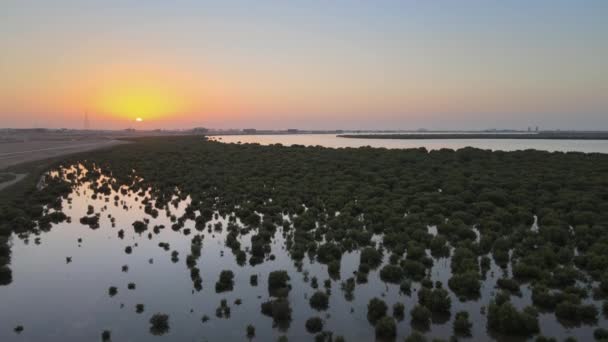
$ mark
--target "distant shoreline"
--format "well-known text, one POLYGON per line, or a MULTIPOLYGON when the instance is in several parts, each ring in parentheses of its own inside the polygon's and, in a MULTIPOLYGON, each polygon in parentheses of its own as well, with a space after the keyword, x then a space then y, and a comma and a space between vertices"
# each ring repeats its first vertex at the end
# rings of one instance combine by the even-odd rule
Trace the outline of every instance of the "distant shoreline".
POLYGON ((414 140, 427 139, 516 139, 539 140, 608 140, 608 132, 541 132, 539 133, 433 133, 393 134, 347 134, 337 135, 338 137, 345 138, 370 139, 410 139, 414 140))

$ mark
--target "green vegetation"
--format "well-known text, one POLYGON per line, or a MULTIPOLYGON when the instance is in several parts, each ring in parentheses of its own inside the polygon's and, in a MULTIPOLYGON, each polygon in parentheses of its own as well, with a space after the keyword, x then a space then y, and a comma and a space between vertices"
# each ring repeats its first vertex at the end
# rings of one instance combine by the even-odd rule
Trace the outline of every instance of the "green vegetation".
POLYGON ((393 306, 393 317, 398 320, 400 321, 403 320, 403 319, 405 315, 405 305, 402 303, 395 303, 393 306))
POLYGON ((167 314, 157 313, 151 317, 149 321, 151 325, 150 330, 150 332, 154 335, 162 335, 168 332, 169 330, 169 317, 167 314))
POLYGON ((447 291, 443 288, 431 289, 424 287, 418 292, 418 296, 420 305, 427 307, 431 312, 436 313, 449 313, 451 306, 451 300, 447 291))
POLYGON ((328 308, 328 302, 329 298, 327 294, 324 292, 320 291, 316 291, 310 298, 309 300, 310 306, 316 310, 320 311, 325 310, 328 308))
POLYGON ((494 331, 507 335, 520 335, 525 336, 535 334, 539 332, 538 316, 537 312, 534 308, 530 307, 525 308, 523 311, 519 311, 508 301, 497 300, 491 302, 488 309, 488 328, 494 331))
POLYGON ((403 270, 400 266, 388 264, 389 265, 384 266, 380 271, 380 276, 382 280, 387 282, 399 284, 400 283, 404 276, 404 274, 403 270))
POLYGON ((385 302, 380 299, 375 297, 370 300, 367 307, 368 310, 367 315, 368 320, 374 325, 378 320, 386 315, 388 308, 385 302))
POLYGON ((381 264, 382 260, 382 254, 376 249, 372 247, 366 247, 361 250, 360 259, 360 264, 363 264, 367 265, 372 268, 376 268, 377 267, 381 264))
POLYGON ((412 323, 417 324, 424 327, 428 327, 430 324, 431 315, 431 311, 426 307, 419 304, 412 309, 410 313, 412 318, 412 323))
MULTIPOLYGON (((330 278, 340 284, 346 300, 353 300, 356 287, 380 276, 389 290, 398 286, 403 296, 418 292, 418 305, 411 309, 412 320, 429 325, 431 315, 451 313, 450 291, 463 300, 479 299, 482 282, 493 264, 512 269, 513 277, 497 279, 498 289, 514 294, 531 287, 533 307, 553 314, 562 325, 598 324, 598 304, 589 305, 585 299, 608 299, 608 186, 608 157, 599 154, 553 153, 535 151, 495 152, 472 149, 427 151, 423 149, 395 150, 365 148, 330 149, 319 147, 214 143, 195 137, 138 138, 135 143, 89 154, 86 159, 77 155, 51 167, 61 176, 46 178, 44 190, 36 191, 37 178, 28 178, 13 187, 10 195, 0 194, 0 286, 12 282, 10 235, 22 237, 51 229, 53 225, 70 219, 61 214, 61 203, 75 187, 111 174, 115 182, 90 182, 91 195, 117 203, 108 194, 126 188, 136 194, 146 214, 153 218, 164 210, 171 218, 170 229, 195 236, 185 260, 195 291, 202 291, 201 271, 197 268, 205 233, 226 235, 225 243, 240 265, 257 265, 275 258, 274 233, 284 234, 285 248, 299 270, 307 257, 324 265, 330 278), (445 258, 452 273, 444 287, 433 287, 429 270, 437 261, 427 255, 445 258), (339 270, 343 253, 359 251, 359 264, 354 273, 339 270), (79 163, 92 172, 68 174, 60 167, 79 163), (183 215, 175 213, 176 201, 187 196, 191 199, 183 215), (244 238, 251 240, 250 249, 240 245, 244 238), (429 234, 429 226, 436 227, 437 235, 429 234)), ((510 335, 535 335, 539 330, 535 308, 517 309, 500 295, 487 306, 487 324, 490 331, 510 335)), ((276 322, 291 320, 290 273, 276 269, 268 275, 269 298, 261 309, 276 322)), ((388 306, 380 298, 380 288, 368 305, 367 317, 377 328, 381 321, 389 327, 388 306)), ((135 233, 152 236, 164 229, 143 218, 132 223, 135 233)), ((465 337, 472 326, 467 312, 458 312, 454 321, 453 332, 465 337)), ((308 303, 317 310, 326 310, 332 281, 326 291, 313 294, 308 303)), ((217 293, 234 289, 234 273, 224 270, 216 284, 217 293)), ((99 227, 100 207, 88 209, 80 223, 94 229, 99 227)), ((403 317, 404 305, 392 307, 394 318, 403 317)), ((311 286, 318 290, 321 277, 312 279, 311 286)), ((251 286, 258 286, 257 274, 250 277, 251 286)), ((169 244, 160 242, 159 246, 169 252, 169 244)), ((125 252, 131 254, 136 246, 126 246, 125 252)), ((170 255, 175 262, 179 261, 177 252, 170 255)), ((118 230, 119 237, 125 238, 125 230, 118 230)))
POLYGON ((506 278, 501 278, 497 280, 497 285, 500 289, 507 290, 513 293, 519 293, 520 291, 520 287, 519 283, 515 280, 506 278))
POLYGON ((216 317, 221 318, 226 318, 226 319, 230 318, 231 314, 231 309, 228 305, 226 299, 221 299, 220 304, 216 309, 216 317))
POLYGON ((307 331, 311 333, 317 333, 323 330, 323 320, 319 317, 311 317, 306 321, 305 326, 307 331))
POLYGON ((608 339, 608 330, 603 328, 599 328, 595 330, 594 331, 594 336, 595 340, 600 341, 607 341, 608 339))
POLYGON ((464 247, 460 247, 455 250, 451 260, 452 276, 448 282, 449 287, 459 296, 468 299, 474 299, 478 297, 481 285, 481 276, 479 272, 480 270, 477 259, 477 255, 470 248, 464 247))
POLYGON ((425 336, 420 333, 416 331, 414 331, 403 341, 408 342, 426 342, 427 340, 425 336))
POLYGON ((289 282, 290 278, 287 272, 282 270, 280 271, 273 271, 269 274, 268 279, 268 291, 271 296, 282 297, 287 296, 290 290, 289 282))
POLYGON ((469 320, 469 316, 468 312, 464 311, 456 312, 455 319, 453 325, 453 329, 455 334, 457 335, 466 337, 471 335, 472 324, 469 320))
POLYGON ((579 325, 582 323, 592 324, 596 322, 598 317, 598 310, 594 305, 590 304, 589 305, 577 304, 565 301, 558 304, 555 308, 555 314, 558 319, 565 321, 572 324, 579 325))
POLYGON ((255 335, 255 327, 253 325, 249 324, 246 328, 246 336, 250 339, 254 337, 255 335))
POLYGON ((375 332, 377 337, 381 339, 390 339, 396 337, 396 323, 394 318, 388 316, 384 316, 378 320, 375 326, 375 332))
POLYGON ((284 298, 280 298, 268 301, 261 304, 261 311, 263 315, 269 316, 273 318, 274 322, 282 324, 288 324, 291 320, 292 309, 288 300, 284 298))
POLYGON ((232 271, 228 270, 223 270, 220 274, 219 280, 216 282, 215 286, 215 290, 217 293, 229 291, 232 291, 234 286, 234 274, 232 271))

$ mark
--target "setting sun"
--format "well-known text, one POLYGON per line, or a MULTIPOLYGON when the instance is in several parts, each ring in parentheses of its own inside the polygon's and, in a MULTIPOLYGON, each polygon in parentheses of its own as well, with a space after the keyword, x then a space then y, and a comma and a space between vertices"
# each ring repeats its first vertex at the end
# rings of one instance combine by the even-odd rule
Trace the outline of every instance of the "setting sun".
POLYGON ((161 339, 179 342, 202 337, 211 341, 473 341, 608 341, 608 38, 608 0, 461 1, 289 1, 271 0, 251 1, 0 0, 0 304, 0 342, 25 340, 100 341, 161 339))
POLYGON ((143 121, 142 117, 156 119, 173 114, 179 111, 182 107, 180 102, 174 94, 168 90, 149 86, 132 86, 128 87, 118 87, 106 93, 101 97, 100 104, 101 111, 116 117, 122 118, 126 118, 140 122, 143 121))
POLYGON ((152 121, 174 119, 178 116, 191 110, 193 97, 191 89, 192 85, 190 81, 182 77, 172 69, 167 69, 156 66, 136 65, 129 63, 109 65, 89 75, 91 85, 87 90, 87 97, 92 107, 101 116, 110 120, 124 120, 133 122, 152 121))

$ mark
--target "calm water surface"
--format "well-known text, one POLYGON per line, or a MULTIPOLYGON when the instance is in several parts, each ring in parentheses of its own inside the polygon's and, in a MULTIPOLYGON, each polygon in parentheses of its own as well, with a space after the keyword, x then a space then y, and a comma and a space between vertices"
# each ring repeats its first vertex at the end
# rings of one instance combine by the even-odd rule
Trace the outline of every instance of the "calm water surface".
MULTIPOLYGON (((352 301, 347 299, 341 287, 341 282, 352 276, 359 266, 359 251, 346 252, 341 259, 341 279, 332 279, 329 309, 320 313, 309 306, 308 298, 316 291, 311 287, 310 278, 318 277, 320 291, 324 286, 324 280, 329 278, 327 266, 306 258, 298 268, 286 251, 282 227, 278 228, 272 243, 272 253, 277 258, 255 266, 238 265, 232 251, 225 246, 227 218, 218 217, 210 223, 222 222, 223 230, 207 229, 196 231, 193 220, 188 220, 181 231, 172 231, 170 218, 165 210, 160 210, 157 219, 147 215, 142 206, 143 194, 112 192, 109 196, 101 195, 94 199, 88 182, 77 184, 68 198, 63 200, 63 211, 72 221, 54 225, 50 231, 36 235, 12 237, 12 259, 13 283, 0 287, 0 341, 99 341, 103 330, 111 330, 113 341, 243 341, 247 324, 256 326, 256 341, 273 341, 284 334, 292 341, 310 341, 314 336, 305 330, 305 319, 318 315, 325 320, 325 329, 344 336, 347 341, 374 341, 374 329, 366 319, 368 301, 374 297, 381 297, 388 305, 391 315, 393 303, 405 303, 405 318, 398 323, 398 341, 412 332, 409 310, 417 303, 418 282, 413 283, 411 296, 401 293, 398 285, 384 283, 379 279, 378 270, 370 272, 368 284, 357 284, 352 301), (273 326, 273 319, 260 313, 261 303, 268 300, 267 276, 272 270, 286 270, 290 274, 292 289, 288 296, 293 310, 291 323, 288 329, 273 326), (198 234, 203 237, 202 252, 196 263, 203 280, 203 290, 195 291, 185 259, 190 252, 192 237, 198 234), (151 336, 148 320, 156 312, 170 314, 170 331, 162 336, 151 336), (223 269, 235 272, 235 286, 232 292, 216 293, 214 285, 223 269), (85 216, 90 204, 100 216, 100 227, 94 230, 80 223, 79 218, 85 216), (226 299, 231 309, 230 318, 219 318, 214 314, 222 299, 226 299), (142 233, 135 233, 132 222, 149 218, 149 229, 142 233), (259 284, 253 287, 249 281, 252 274, 258 274, 259 284), (108 293, 109 286, 117 286, 118 294, 112 297, 108 293), (22 324, 26 330, 17 335, 12 328, 22 324), (167 226, 156 234, 151 227, 161 224, 167 226), (145 304, 144 312, 136 313, 136 304, 145 304), (169 251, 158 246, 159 242, 170 243, 169 251), (178 260, 172 260, 171 251, 179 252, 178 260), (204 323, 200 320, 205 314, 211 319, 204 323), (127 246, 134 248, 131 254, 124 252, 127 246), (130 282, 137 285, 132 291, 127 288, 130 282), (118 233, 120 229, 125 230, 122 239, 118 233), (233 302, 238 299, 243 300, 240 306, 233 302), (122 270, 123 264, 128 266, 127 273, 122 270)), ((473 340, 489 340, 485 316, 481 312, 495 293, 496 280, 505 274, 510 276, 510 269, 502 270, 493 263, 483 284, 480 300, 462 302, 450 291, 452 302, 452 316, 435 318, 426 335, 448 339, 452 334, 452 324, 455 312, 466 309, 471 315, 473 340)), ((541 333, 554 337, 575 336, 582 341, 591 340, 593 328, 588 326, 567 328, 558 323, 553 314, 540 314, 541 333)), ((450 273, 450 258, 435 259, 430 274, 433 281, 441 281, 446 289, 450 273)), ((531 303, 529 287, 522 286, 522 295, 512 297, 513 304, 521 308, 531 303)), ((169 207, 171 214, 182 216, 190 198, 185 195, 169 207)), ((251 233, 238 236, 244 250, 251 246, 251 233)), ((601 315, 599 325, 606 326, 606 319, 601 315)), ((382 236, 375 236, 374 240, 379 245, 382 236)), ((429 227, 429 234, 436 234, 436 229, 429 227)), ((389 262, 387 252, 383 263, 389 262)))
POLYGON ((608 153, 608 140, 534 140, 512 139, 430 139, 419 140, 399 139, 370 139, 340 138, 333 134, 295 134, 293 135, 236 135, 216 136, 211 138, 224 142, 231 143, 241 142, 246 143, 259 143, 265 145, 279 143, 285 145, 299 144, 300 145, 313 146, 317 145, 335 148, 368 146, 393 149, 400 148, 415 148, 424 147, 430 150, 434 150, 443 148, 458 149, 470 146, 483 149, 510 151, 530 149, 568 152, 572 151, 590 153, 608 153))

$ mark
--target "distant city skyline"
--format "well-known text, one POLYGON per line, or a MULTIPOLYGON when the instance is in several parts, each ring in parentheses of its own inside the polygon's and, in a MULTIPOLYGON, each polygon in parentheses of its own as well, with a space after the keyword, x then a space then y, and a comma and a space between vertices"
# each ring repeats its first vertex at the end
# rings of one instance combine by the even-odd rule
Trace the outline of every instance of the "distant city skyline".
POLYGON ((220 2, 183 0, 169 1, 58 1, 5 0, 0 11, 0 127, 25 128, 40 127, 81 129, 88 125, 92 129, 186 129, 191 127, 281 129, 381 129, 477 130, 493 128, 526 130, 538 126, 542 129, 608 130, 608 2, 599 0, 480 1, 474 0, 432 2, 410 1, 331 1, 312 0, 306 2, 229 0, 220 2))

